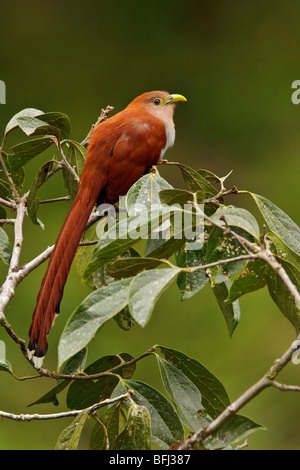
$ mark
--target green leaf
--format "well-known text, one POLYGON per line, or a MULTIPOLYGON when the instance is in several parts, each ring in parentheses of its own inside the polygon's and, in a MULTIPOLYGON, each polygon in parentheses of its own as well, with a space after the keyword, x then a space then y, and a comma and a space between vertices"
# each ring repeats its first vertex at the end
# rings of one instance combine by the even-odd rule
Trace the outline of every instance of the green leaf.
POLYGON ((41 224, 37 217, 37 212, 39 204, 39 200, 36 196, 38 190, 46 180, 53 167, 55 163, 52 159, 44 164, 38 172, 34 180, 29 193, 27 200, 27 206, 28 214, 33 223, 37 225, 41 224))
MULTIPOLYGON (((92 258, 95 247, 94 245, 87 245, 85 246, 79 246, 76 253, 75 258, 75 262, 77 271, 82 281, 83 281, 83 275, 87 266, 92 258)), ((94 224, 85 230, 81 240, 82 242, 99 240, 99 237, 97 235, 97 224, 94 224)), ((92 278, 90 278, 85 282, 93 291, 96 287, 92 278)), ((99 287, 101 286, 96 286, 99 287)))
POLYGON ((138 405, 133 402, 130 407, 129 410, 127 423, 125 428, 112 444, 111 450, 151 450, 151 421, 150 414, 148 410, 145 406, 138 405))
POLYGON ((211 185, 207 179, 203 177, 200 173, 186 165, 181 164, 177 164, 181 171, 184 179, 187 186, 188 190, 194 192, 200 190, 204 192, 206 196, 211 197, 217 195, 218 191, 211 185))
POLYGON ((229 420, 224 423, 222 427, 210 436, 203 441, 203 445, 210 450, 213 450, 225 448, 240 441, 245 439, 248 435, 258 430, 264 429, 264 427, 254 422, 248 418, 240 415, 233 415, 229 420))
POLYGON ((221 183, 222 178, 220 178, 216 175, 210 171, 208 170, 202 169, 198 169, 197 171, 201 176, 209 181, 210 180, 214 182, 215 183, 221 183))
POLYGON ((167 392, 171 399, 175 404, 179 416, 184 424, 190 429, 196 432, 200 427, 208 422, 205 417, 204 408, 202 404, 202 398, 199 390, 189 378, 171 363, 157 355, 156 354, 163 382, 167 392))
POLYGON ((160 191, 159 195, 161 203, 170 205, 171 206, 175 204, 179 204, 181 206, 185 205, 185 204, 193 202, 194 198, 194 193, 189 191, 177 189, 166 189, 168 190, 164 190, 160 191))
POLYGON ((137 275, 131 282, 129 290, 129 305, 130 313, 138 324, 143 327, 146 325, 149 320, 154 307, 155 303, 164 290, 168 287, 180 271, 179 269, 173 268, 167 269, 154 269, 149 271, 145 271, 137 275))
POLYGON ((154 230, 162 224, 165 220, 169 220, 170 213, 168 207, 156 210, 150 211, 148 213, 144 212, 137 215, 124 218, 118 223, 110 228, 102 237, 94 250, 93 257, 86 269, 84 275, 84 279, 88 279, 92 274, 105 264, 110 261, 121 255, 140 240, 149 238, 150 230, 154 230))
MULTIPOLYGON (((188 272, 181 272, 178 276, 177 283, 182 295, 182 300, 185 300, 191 297, 204 287, 209 281, 209 279, 204 269, 200 269, 190 273, 188 272)), ((177 266, 182 268, 199 266, 205 264, 206 248, 205 244, 201 249, 197 250, 192 250, 182 249, 176 253, 176 258, 177 266)))
POLYGON ((90 410, 84 410, 73 420, 71 424, 66 427, 62 432, 59 437, 54 450, 76 450, 78 446, 80 437, 85 423, 89 415, 90 410))
MULTIPOLYGON (((66 145, 68 146, 68 150, 66 156, 67 159, 70 164, 75 170, 78 176, 80 176, 82 172, 84 164, 84 161, 86 153, 86 149, 78 143, 72 140, 68 140, 66 145)), ((78 191, 78 181, 75 180, 74 177, 64 165, 63 169, 63 173, 64 183, 67 190, 72 199, 74 199, 78 191)))
POLYGON ((174 409, 168 400, 158 391, 149 385, 139 381, 127 380, 123 382, 127 389, 135 391, 134 392, 132 399, 139 405, 146 407, 150 413, 151 421, 151 425, 152 441, 164 449, 168 448, 172 443, 183 440, 183 429, 180 421, 174 409))
MULTIPOLYGON (((81 372, 83 372, 85 364, 87 357, 87 348, 84 348, 75 355, 68 360, 65 365, 61 373, 69 375, 75 375, 81 372)), ((56 407, 59 403, 57 397, 58 393, 62 391, 70 384, 70 380, 64 379, 58 381, 57 385, 50 390, 40 398, 29 405, 28 406, 39 404, 48 403, 53 403, 56 407)))
POLYGON ((90 444, 90 450, 106 450, 110 449, 114 441, 125 428, 127 419, 125 405, 124 407, 122 402, 109 407, 103 414, 101 414, 100 420, 102 424, 96 423, 91 433, 90 444))
POLYGON ((0 170, 0 197, 6 198, 11 196, 11 191, 10 186, 2 170, 0 170))
POLYGON ((191 204, 186 204, 183 209, 178 205, 170 206, 170 215, 169 219, 156 230, 151 232, 151 236, 147 241, 145 254, 154 258, 168 258, 178 251, 184 245, 186 245, 186 249, 198 249, 202 247, 203 243, 204 221, 203 217, 198 215, 191 204))
POLYGON ((12 253, 12 248, 8 237, 5 231, 0 226, 0 258, 1 260, 4 264, 9 265, 11 259, 12 253))
MULTIPOLYGON (((7 214, 5 209, 0 204, 0 219, 5 219, 7 218, 7 214)), ((0 224, 1 226, 4 224, 0 224)))
POLYGON ((228 330, 230 337, 232 335, 240 320, 240 306, 238 300, 236 300, 231 303, 226 302, 231 284, 231 280, 229 280, 222 283, 214 285, 213 292, 215 296, 219 306, 223 314, 228 330))
POLYGON ((285 244, 274 234, 274 233, 270 232, 266 234, 266 238, 272 242, 272 243, 270 248, 273 253, 278 255, 279 257, 284 259, 288 259, 288 251, 289 251, 285 244))
POLYGON ((247 263, 243 272, 234 280, 232 285, 230 288, 228 297, 226 302, 233 302, 241 296, 248 293, 255 291, 262 288, 266 285, 268 276, 270 269, 269 265, 265 261, 259 260, 254 260, 247 263))
POLYGON ((125 306, 124 309, 119 312, 114 318, 114 319, 120 328, 125 331, 129 331, 133 326, 135 322, 133 318, 130 313, 129 308, 128 306, 125 306))
POLYGON ((66 139, 68 139, 71 133, 71 126, 69 118, 66 114, 59 112, 50 112, 48 113, 43 113, 39 115, 35 116, 38 118, 42 121, 46 123, 50 126, 57 128, 60 130, 60 136, 61 140, 66 139))
POLYGON ((8 372, 9 373, 14 377, 16 378, 16 377, 13 373, 13 371, 11 363, 5 359, 0 359, 0 371, 8 372))
POLYGON ((253 198, 266 222, 270 229, 296 256, 300 257, 300 227, 294 223, 292 219, 284 212, 278 207, 270 201, 262 196, 253 193, 249 193, 253 198))
POLYGON ((172 349, 160 346, 161 351, 167 361, 171 363, 193 382, 200 392, 202 397, 202 405, 209 416, 214 420, 230 403, 229 399, 224 387, 218 379, 200 363, 196 360, 189 357, 182 353, 172 349))
MULTIPOLYGON (((267 283, 270 295, 280 310, 287 319, 291 322, 295 329, 298 335, 300 331, 300 306, 296 305, 296 304, 285 284, 279 276, 275 270, 270 269, 268 274, 267 283)), ((289 278, 300 293, 300 272, 292 263, 278 258, 278 262, 281 264, 289 278)))
POLYGON ((8 133, 19 125, 17 121, 18 117, 35 117, 41 115, 43 112, 34 108, 26 108, 15 115, 13 116, 7 125, 5 131, 5 135, 9 134, 8 133))
MULTIPOLYGON (((110 397, 119 380, 118 376, 109 373, 94 380, 76 380, 70 385, 67 396, 66 401, 68 408, 73 409, 79 409, 86 408, 105 399, 110 397)), ((125 353, 118 356, 113 355, 103 357, 93 363, 84 370, 85 375, 92 375, 105 372, 117 366, 121 363, 121 360, 125 362, 132 360, 132 356, 125 353)), ((135 365, 125 367, 121 367, 116 370, 116 374, 130 378, 133 374, 135 370, 135 365)))
POLYGON ((161 190, 167 189, 171 189, 172 187, 168 182, 161 177, 156 175, 152 171, 139 179, 129 190, 126 196, 126 200, 125 204, 129 215, 136 215, 136 211, 139 207, 144 210, 148 210, 154 206, 157 208, 161 205, 159 194, 161 190))
POLYGON ((131 257, 127 257, 125 258, 119 258, 110 263, 106 264, 106 274, 113 277, 115 279, 121 279, 137 275, 139 273, 144 270, 148 270, 156 267, 164 261, 155 258, 131 257))
POLYGON ((43 121, 34 117, 18 117, 16 120, 17 124, 26 135, 52 135, 60 139, 61 135, 61 130, 53 126, 49 125, 43 121))
POLYGON ((93 292, 87 297, 84 300, 69 318, 61 336, 58 348, 59 368, 66 361, 89 343, 102 325, 125 307, 128 302, 129 286, 132 279, 128 279, 122 280, 101 288, 93 292))
POLYGON ((40 138, 33 139, 16 145, 11 148, 13 154, 9 156, 9 163, 12 170, 16 171, 30 161, 31 159, 40 154, 52 145, 53 141, 48 137, 38 137, 40 138))
POLYGON ((184 238, 184 234, 179 234, 180 238, 175 238, 174 232, 169 238, 161 238, 156 239, 150 238, 147 241, 145 253, 147 257, 155 258, 160 260, 167 259, 179 250, 186 243, 186 239, 184 238))
MULTIPOLYGON (((225 260, 247 254, 246 250, 242 246, 236 239, 235 237, 230 234, 225 234, 222 230, 215 227, 211 232, 207 241, 206 258, 206 263, 208 264, 217 262, 221 260, 225 260)), ((210 267, 207 271, 209 275, 211 284, 212 285, 226 281, 240 270, 245 265, 246 261, 244 259, 235 261, 210 267)), ((254 239, 246 232, 237 227, 235 231, 238 235, 242 236, 251 241, 254 239)))
POLYGON ((217 211, 210 217, 212 221, 216 221, 219 225, 226 226, 225 221, 220 218, 225 217, 226 222, 229 226, 238 227, 251 234, 254 238, 259 239, 260 235, 260 232, 258 224, 256 220, 251 213, 244 209, 230 206, 222 206, 217 209, 217 211))
MULTIPOLYGON (((6 153, 2 151, 2 155, 6 166, 17 189, 21 190, 23 186, 25 177, 25 173, 23 169, 24 168, 21 168, 17 170, 16 171, 11 168, 10 164, 10 160, 11 155, 6 153)), ((11 189, 9 183, 6 178, 4 174, 2 169, 0 169, 0 196, 7 197, 11 198, 11 189)))

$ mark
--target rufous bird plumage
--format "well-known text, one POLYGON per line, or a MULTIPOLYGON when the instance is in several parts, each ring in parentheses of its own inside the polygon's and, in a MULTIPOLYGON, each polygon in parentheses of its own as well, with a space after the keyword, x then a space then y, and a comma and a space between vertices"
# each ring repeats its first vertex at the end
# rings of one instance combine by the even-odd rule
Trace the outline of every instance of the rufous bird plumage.
POLYGON ((32 358, 36 367, 41 367, 43 359, 47 351, 47 336, 55 318, 58 313, 65 283, 74 257, 93 207, 102 202, 113 203, 117 202, 120 196, 124 196, 132 185, 144 174, 146 170, 156 164, 163 156, 166 150, 175 143, 175 128, 173 118, 175 103, 179 101, 187 101, 183 96, 162 91, 153 91, 138 96, 122 111, 99 124, 92 132, 82 173, 80 178, 78 192, 61 229, 52 252, 38 295, 29 333, 30 339, 28 349, 28 357, 32 358))

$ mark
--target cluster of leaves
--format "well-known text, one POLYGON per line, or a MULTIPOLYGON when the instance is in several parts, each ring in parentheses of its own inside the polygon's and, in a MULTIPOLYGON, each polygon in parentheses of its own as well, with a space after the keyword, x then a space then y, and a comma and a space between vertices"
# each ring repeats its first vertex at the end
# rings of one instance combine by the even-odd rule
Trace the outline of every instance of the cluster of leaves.
MULTIPOLYGON (((98 449, 149 449, 153 443, 163 449, 184 438, 187 432, 197 430, 217 417, 230 403, 224 387, 203 365, 181 353, 161 346, 155 348, 149 353, 156 357, 168 399, 148 384, 133 380, 136 361, 128 354, 102 357, 86 368, 87 346, 104 323, 113 317, 121 328, 129 330, 135 322, 143 328, 150 319, 157 300, 170 285, 176 282, 183 300, 188 300, 206 286, 212 288, 231 336, 240 321, 239 297, 266 286, 273 300, 298 333, 300 329, 299 305, 296 305, 282 279, 265 260, 251 258, 246 245, 241 239, 260 247, 269 247, 296 287, 300 291, 300 228, 278 207, 262 196, 248 192, 258 208, 269 231, 260 228, 258 221, 248 210, 223 203, 223 198, 227 193, 224 187, 225 178, 221 178, 206 170, 195 170, 183 164, 176 163, 185 181, 186 189, 175 189, 166 180, 152 172, 145 175, 131 187, 125 199, 128 218, 119 217, 115 226, 107 228, 107 218, 103 217, 97 226, 93 225, 85 231, 84 240, 98 240, 96 246, 79 247, 76 262, 79 276, 93 290, 74 311, 67 321, 58 346, 58 368, 65 374, 99 375, 93 380, 63 380, 33 404, 50 403, 57 404, 57 394, 69 386, 66 403, 69 409, 84 409, 62 433, 57 444, 58 448, 76 448, 87 417, 91 414, 90 406, 102 400, 117 396, 129 390, 134 392, 131 397, 100 410, 91 438, 90 448, 98 449), (189 216, 189 230, 198 230, 198 216, 203 209, 205 216, 202 220, 203 232, 196 234, 193 245, 186 235, 187 224, 176 224, 176 220, 189 216), (134 210, 140 203, 146 210, 146 218, 134 210), (161 236, 167 227, 168 237, 161 236)), ((6 129, 6 134, 18 125, 27 135, 35 137, 11 148, 11 153, 2 153, 16 187, 21 188, 25 177, 24 164, 55 143, 58 153, 67 146, 66 159, 80 176, 87 148, 70 138, 70 125, 68 117, 61 113, 44 113, 33 109, 22 111, 11 120, 6 129)), ((58 162, 57 157, 45 163, 32 183, 28 198, 28 214, 34 224, 38 224, 38 191, 41 185, 58 170, 62 169, 65 186, 71 198, 76 194, 77 182, 68 167, 58 162)), ((244 416, 234 416, 216 433, 203 442, 205 449, 225 448, 260 427, 244 416)), ((11 250, 7 234, 0 228, 0 258, 8 264, 11 250)), ((10 190, 4 174, 0 172, 0 197, 9 197, 10 190)))

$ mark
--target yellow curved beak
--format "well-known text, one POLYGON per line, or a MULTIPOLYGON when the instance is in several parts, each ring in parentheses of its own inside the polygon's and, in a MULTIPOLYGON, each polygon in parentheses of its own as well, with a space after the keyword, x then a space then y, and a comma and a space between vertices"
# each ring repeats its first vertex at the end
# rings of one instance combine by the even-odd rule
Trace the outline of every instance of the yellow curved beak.
POLYGON ((177 94, 172 94, 169 99, 169 100, 164 103, 167 104, 173 103, 177 102, 182 101, 187 101, 187 100, 183 95, 177 94))

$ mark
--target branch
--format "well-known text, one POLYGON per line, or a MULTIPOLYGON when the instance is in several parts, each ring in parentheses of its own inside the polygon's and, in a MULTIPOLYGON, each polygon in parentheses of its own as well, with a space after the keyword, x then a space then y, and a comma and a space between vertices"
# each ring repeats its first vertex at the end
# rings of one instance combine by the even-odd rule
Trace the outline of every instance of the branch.
POLYGON ((16 274, 19 268, 19 262, 23 241, 23 223, 26 212, 26 201, 28 193, 26 193, 19 201, 17 208, 17 215, 15 220, 14 229, 14 244, 11 258, 7 276, 5 281, 1 288, 0 303, 0 320, 5 319, 4 312, 5 308, 13 296, 14 294, 15 288, 18 283, 18 280, 16 274))
POLYGON ((13 210, 16 210, 17 208, 17 204, 10 201, 5 200, 7 199, 0 198, 0 205, 1 205, 5 206, 13 210))
POLYGON ((288 385, 280 383, 276 381, 272 381, 272 386, 282 391, 294 391, 292 392, 298 391, 296 392, 300 391, 300 386, 292 385, 288 385))
POLYGON ((85 138, 81 143, 81 145, 88 145, 93 131, 97 126, 107 118, 110 112, 114 110, 114 107, 108 105, 106 108, 101 110, 101 113, 96 123, 92 125, 90 130, 86 137, 85 138))
POLYGON ((113 374, 118 370, 124 367, 128 367, 136 363, 146 357, 150 355, 155 351, 158 346, 155 345, 147 351, 139 356, 127 362, 123 360, 121 356, 119 356, 120 360, 120 363, 109 370, 90 375, 84 374, 86 375, 72 375, 62 374, 54 372, 50 372, 49 370, 45 369, 39 369, 38 372, 43 376, 52 378, 56 380, 95 380, 101 377, 113 374))
POLYGON ((15 219, 0 219, 0 224, 13 224, 15 223, 15 219))
POLYGON ((279 360, 278 358, 261 379, 251 387, 235 401, 231 404, 213 421, 208 425, 203 427, 191 437, 189 438, 178 446, 178 450, 191 449, 202 443, 205 439, 219 429, 227 421, 249 402, 266 388, 273 386, 282 390, 291 391, 300 391, 300 387, 281 384, 275 381, 274 380, 282 369, 289 363, 292 358, 294 353, 299 349, 300 333, 297 338, 279 360))
POLYGON ((17 421, 47 420, 64 418, 69 417, 75 417, 79 414, 83 412, 89 412, 91 413, 97 409, 131 397, 133 392, 130 390, 126 393, 110 399, 106 399, 102 401, 84 409, 76 410, 65 412, 49 414, 17 414, 0 411, 0 417, 10 419, 17 421))
POLYGON ((41 200, 40 199, 39 204, 44 204, 58 202, 64 201, 68 201, 72 198, 69 196, 63 196, 61 197, 56 198, 41 200))
POLYGON ((79 177, 74 169, 70 164, 67 159, 67 158, 64 153, 60 142, 57 138, 53 139, 53 140, 59 152, 62 157, 62 163, 72 175, 73 176, 75 181, 79 182, 79 177))

